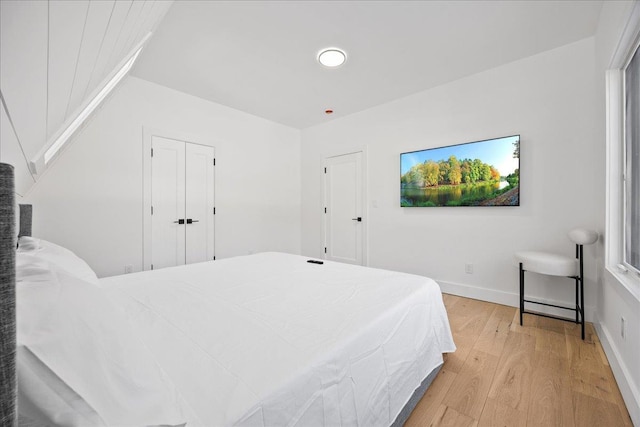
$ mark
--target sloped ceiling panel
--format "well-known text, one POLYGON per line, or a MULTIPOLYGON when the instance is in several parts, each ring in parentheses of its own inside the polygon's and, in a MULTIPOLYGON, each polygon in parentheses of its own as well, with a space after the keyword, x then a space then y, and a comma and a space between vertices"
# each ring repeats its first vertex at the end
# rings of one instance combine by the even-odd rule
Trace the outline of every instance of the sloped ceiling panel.
POLYGON ((110 16, 109 27, 115 30, 106 32, 101 44, 100 52, 94 65, 94 71, 91 76, 89 83, 88 88, 94 88, 101 83, 106 76, 105 72, 110 71, 116 65, 109 62, 110 58, 114 58, 114 50, 118 37, 122 35, 122 29, 133 2, 130 0, 126 1, 115 1, 113 5, 113 9, 110 16), (107 68, 108 64, 112 68, 107 68))
POLYGON ((89 2, 75 1, 58 1, 50 10, 49 17, 50 21, 49 40, 49 80, 56 83, 49 87, 48 116, 48 124, 47 135, 50 135, 62 125, 72 89, 78 53, 81 45, 85 19, 88 11, 89 2))
MULTIPOLYGON (((65 112, 65 117, 74 112, 84 99, 87 94, 89 82, 99 55, 103 39, 108 28, 109 20, 115 1, 110 1, 90 2, 83 28, 83 33, 74 71, 74 75, 71 93, 68 99, 68 105, 65 112)), ((51 5, 55 7, 55 2, 51 5)))
POLYGON ((47 2, 35 1, 0 1, 0 87, 20 142, 27 156, 34 154, 46 140, 47 96, 48 7, 47 2))
POLYGON ((0 158, 4 163, 8 163, 14 166, 14 172, 15 190, 17 194, 23 196, 28 189, 33 185, 35 181, 28 168, 27 164, 27 160, 20 148, 21 147, 19 143, 6 111, 4 107, 4 103, 0 103, 0 158))
MULTIPOLYGON (((41 150, 48 140, 60 132, 64 124, 75 117, 93 92, 104 84, 106 79, 131 51, 149 32, 154 30, 173 2, 158 0, 60 0, 46 2, 38 0, 2 0, 0 6, 0 88, 10 116, 15 126, 15 138, 3 144, 19 144, 17 152, 23 152, 29 161, 41 150)), ((3 138, 8 137, 3 128, 3 138)), ((8 153, 4 147, 1 153, 8 153)), ((5 161, 3 154, 0 160, 5 161)))

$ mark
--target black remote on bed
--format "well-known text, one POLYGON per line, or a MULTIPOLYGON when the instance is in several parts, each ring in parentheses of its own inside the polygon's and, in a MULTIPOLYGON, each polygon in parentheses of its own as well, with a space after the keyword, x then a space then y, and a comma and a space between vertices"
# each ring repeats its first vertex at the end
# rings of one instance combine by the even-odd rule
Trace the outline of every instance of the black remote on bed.
POLYGON ((323 261, 315 260, 309 260, 306 262, 310 263, 317 264, 323 264, 323 261))

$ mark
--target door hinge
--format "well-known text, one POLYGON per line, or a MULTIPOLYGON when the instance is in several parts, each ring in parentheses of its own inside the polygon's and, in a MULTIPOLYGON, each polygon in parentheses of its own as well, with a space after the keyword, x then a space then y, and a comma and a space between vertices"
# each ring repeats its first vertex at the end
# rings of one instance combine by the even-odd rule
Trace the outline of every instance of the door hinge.
POLYGON ((151 149, 151 157, 153 157, 154 152, 152 147, 151 149))
POLYGON ((153 264, 151 264, 151 270, 155 269, 154 268, 153 264))
POLYGON ((153 206, 151 206, 151 215, 153 215, 154 211, 153 206))
POLYGON ((325 206, 324 208, 324 212, 326 215, 327 211, 327 209, 325 206))
POLYGON ((325 246, 324 251, 325 255, 327 253, 327 249, 325 246))
POLYGON ((217 159, 213 158, 213 166, 217 165, 216 164, 216 160, 217 159))
POLYGON ((327 169, 325 166, 324 171, 325 175, 327 173, 327 169))
POLYGON ((216 209, 214 206, 213 211, 213 215, 216 215, 216 209))

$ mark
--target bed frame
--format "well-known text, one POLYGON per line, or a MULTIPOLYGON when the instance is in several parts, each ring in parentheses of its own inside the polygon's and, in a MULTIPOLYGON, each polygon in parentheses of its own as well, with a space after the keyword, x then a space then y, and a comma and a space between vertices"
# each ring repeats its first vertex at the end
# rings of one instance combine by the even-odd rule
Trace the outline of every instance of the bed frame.
POLYGON ((17 423, 16 406, 17 385, 16 378, 16 355, 15 276, 15 194, 13 165, 0 163, 0 425, 7 426, 13 426, 17 423))
POLYGON ((419 402, 425 394, 427 390, 441 369, 442 365, 440 365, 427 375, 427 376, 422 382, 420 386, 416 389, 409 400, 398 415, 395 421, 392 423, 391 427, 399 427, 404 425, 419 402))

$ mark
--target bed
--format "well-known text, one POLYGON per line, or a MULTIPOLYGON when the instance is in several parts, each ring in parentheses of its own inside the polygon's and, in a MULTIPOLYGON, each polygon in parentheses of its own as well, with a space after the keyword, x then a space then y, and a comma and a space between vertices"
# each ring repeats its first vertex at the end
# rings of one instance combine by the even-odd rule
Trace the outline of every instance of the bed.
POLYGON ((308 258, 284 253, 263 253, 101 279, 79 258, 64 248, 32 237, 21 237, 17 254, 18 405, 21 425, 55 424, 62 425, 313 426, 402 426, 443 363, 442 353, 456 351, 439 288, 433 280, 420 276, 325 261, 321 264, 308 263, 308 258))

